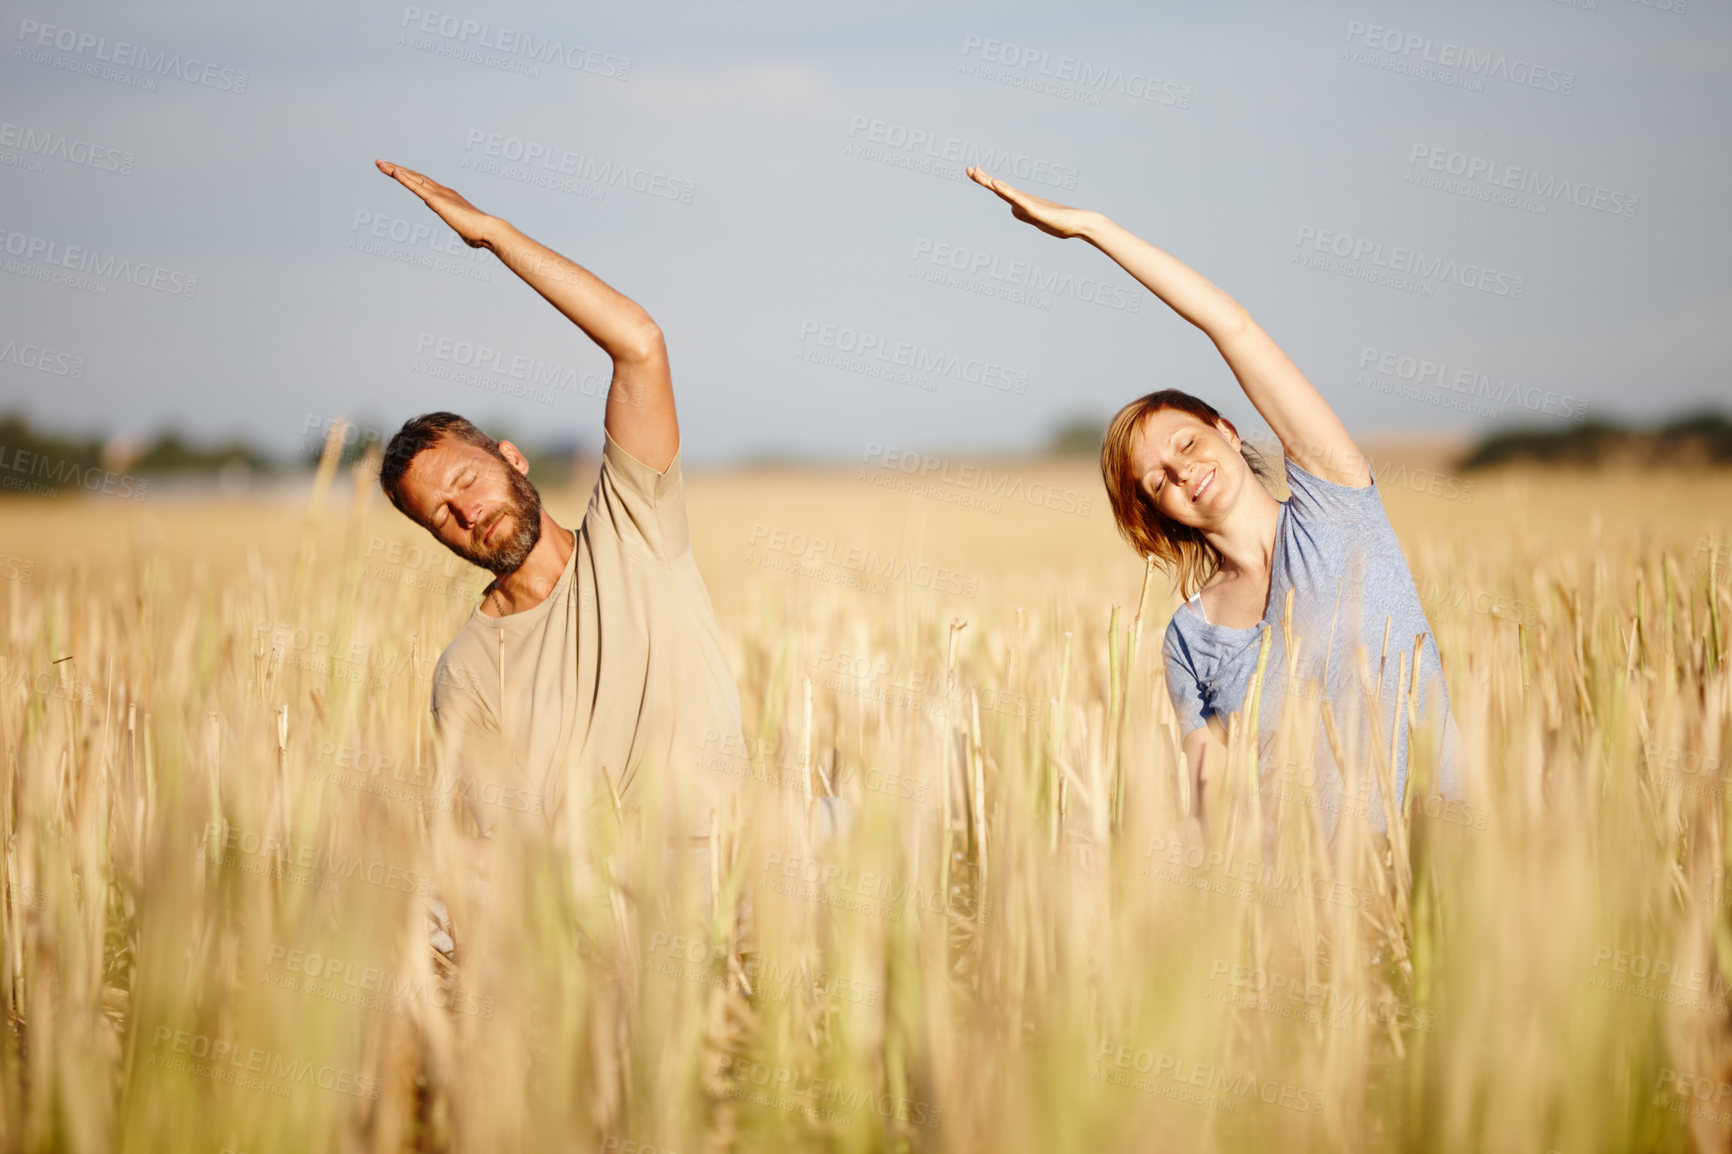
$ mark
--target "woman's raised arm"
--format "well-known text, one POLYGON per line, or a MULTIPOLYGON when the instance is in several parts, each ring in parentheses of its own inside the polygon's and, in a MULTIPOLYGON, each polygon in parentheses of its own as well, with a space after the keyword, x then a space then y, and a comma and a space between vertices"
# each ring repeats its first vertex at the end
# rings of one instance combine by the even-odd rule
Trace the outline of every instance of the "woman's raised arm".
POLYGON ((1010 204, 1015 217, 1059 238, 1081 237, 1111 258, 1171 308, 1206 334, 1219 350, 1247 396, 1281 442, 1288 457, 1313 474, 1349 487, 1361 488, 1372 482, 1368 465, 1332 408, 1289 358, 1236 301, 1189 266, 1096 212, 1063 205, 1018 190, 973 167, 967 174, 1010 204))

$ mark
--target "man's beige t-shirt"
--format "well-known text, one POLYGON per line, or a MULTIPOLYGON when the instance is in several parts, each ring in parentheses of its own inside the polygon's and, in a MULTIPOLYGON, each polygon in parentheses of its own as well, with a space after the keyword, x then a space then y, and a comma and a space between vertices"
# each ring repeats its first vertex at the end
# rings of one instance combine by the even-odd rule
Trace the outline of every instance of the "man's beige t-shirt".
POLYGON ((433 706, 444 773, 464 778, 484 828, 500 818, 540 812, 556 824, 566 807, 608 804, 608 776, 628 808, 642 799, 652 774, 657 793, 679 804, 683 829, 701 833, 724 782, 699 763, 705 747, 738 742, 741 731, 739 696, 723 652, 710 600, 690 547, 685 498, 678 456, 659 474, 606 437, 599 478, 567 564, 548 598, 528 610, 498 618, 476 609, 440 657, 435 676, 433 706))

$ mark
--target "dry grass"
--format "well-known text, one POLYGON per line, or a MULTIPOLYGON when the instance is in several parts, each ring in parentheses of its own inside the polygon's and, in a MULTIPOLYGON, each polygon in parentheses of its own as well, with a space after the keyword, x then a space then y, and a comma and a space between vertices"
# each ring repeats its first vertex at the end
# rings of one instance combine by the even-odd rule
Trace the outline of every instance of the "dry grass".
MULTIPOLYGON (((4 582, 0 829, 5 833, 0 1148, 58 1150, 674 1150, 1554 1149, 1564 1151, 1724 1147, 1732 1112, 1725 772, 1728 588, 1732 477, 1513 475, 1478 480, 1471 504, 1386 484, 1385 499, 1430 607, 1471 763, 1466 805, 1446 810, 1418 793, 1391 846, 1353 831, 1324 846, 1304 801, 1278 804, 1273 851, 1248 833, 1270 800, 1238 787, 1207 842, 1192 831, 1157 656, 1172 598, 1158 578, 1135 640, 1142 568, 1115 538, 1090 467, 1010 466, 1016 477, 1094 498, 1087 517, 1007 498, 996 513, 957 505, 969 488, 916 496, 859 481, 857 472, 700 476, 689 485, 694 537, 741 684, 749 741, 690 773, 751 762, 745 801, 718 816, 714 875, 660 849, 655 810, 524 815, 489 794, 472 809, 500 826, 480 884, 466 807, 429 772, 426 668, 468 609, 465 597, 378 577, 375 567, 423 540, 365 485, 339 476, 315 516, 260 505, 7 503, 0 515, 30 573, 4 582), (849 549, 909 560, 881 589, 847 586, 849 549), (461 969, 428 949, 425 893, 449 902, 461 969), (783 571, 798 533, 834 542, 810 573, 783 571), (854 822, 832 837, 808 791, 850 799, 854 822)), ((588 496, 574 489, 549 501, 572 524, 588 496)))

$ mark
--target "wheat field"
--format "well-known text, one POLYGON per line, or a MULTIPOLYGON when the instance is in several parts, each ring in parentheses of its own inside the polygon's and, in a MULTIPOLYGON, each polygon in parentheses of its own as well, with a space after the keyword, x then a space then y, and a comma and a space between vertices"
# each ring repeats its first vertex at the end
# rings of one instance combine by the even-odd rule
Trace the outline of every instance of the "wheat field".
MULTIPOLYGON (((432 759, 428 671, 482 582, 389 508, 366 473, 327 463, 304 501, 6 501, 0 685, 0 829, 5 834, 0 1149, 68 1151, 769 1151, 1436 1150, 1583 1151, 1725 1149, 1732 1140, 1732 945, 1726 813, 1732 475, 1501 472, 1462 478, 1382 466, 1384 500, 1425 598, 1467 750, 1466 797, 1444 803, 1420 765, 1387 840, 1350 821, 1326 844, 1303 766, 1285 759, 1261 792, 1238 739, 1218 820, 1194 823, 1158 656, 1175 595, 1118 541, 1090 462, 698 472, 688 480, 694 541, 739 682, 746 723, 688 772, 725 774, 738 790, 694 855, 665 851, 653 787, 642 809, 547 810, 535 795, 442 777, 432 759), (431 900, 449 913, 450 954, 429 945, 431 900)), ((543 492, 557 520, 573 526, 589 497, 582 482, 543 492)), ((1360 750, 1358 785, 1389 768, 1360 750)))

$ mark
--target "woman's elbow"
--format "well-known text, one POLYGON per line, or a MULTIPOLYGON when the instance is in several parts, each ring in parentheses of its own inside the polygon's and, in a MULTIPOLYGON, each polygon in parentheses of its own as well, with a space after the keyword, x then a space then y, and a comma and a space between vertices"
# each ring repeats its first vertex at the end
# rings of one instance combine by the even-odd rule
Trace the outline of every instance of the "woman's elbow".
POLYGON ((1234 301, 1211 326, 1211 337, 1218 347, 1222 348, 1242 341, 1256 330, 1257 326, 1243 306, 1234 301))

